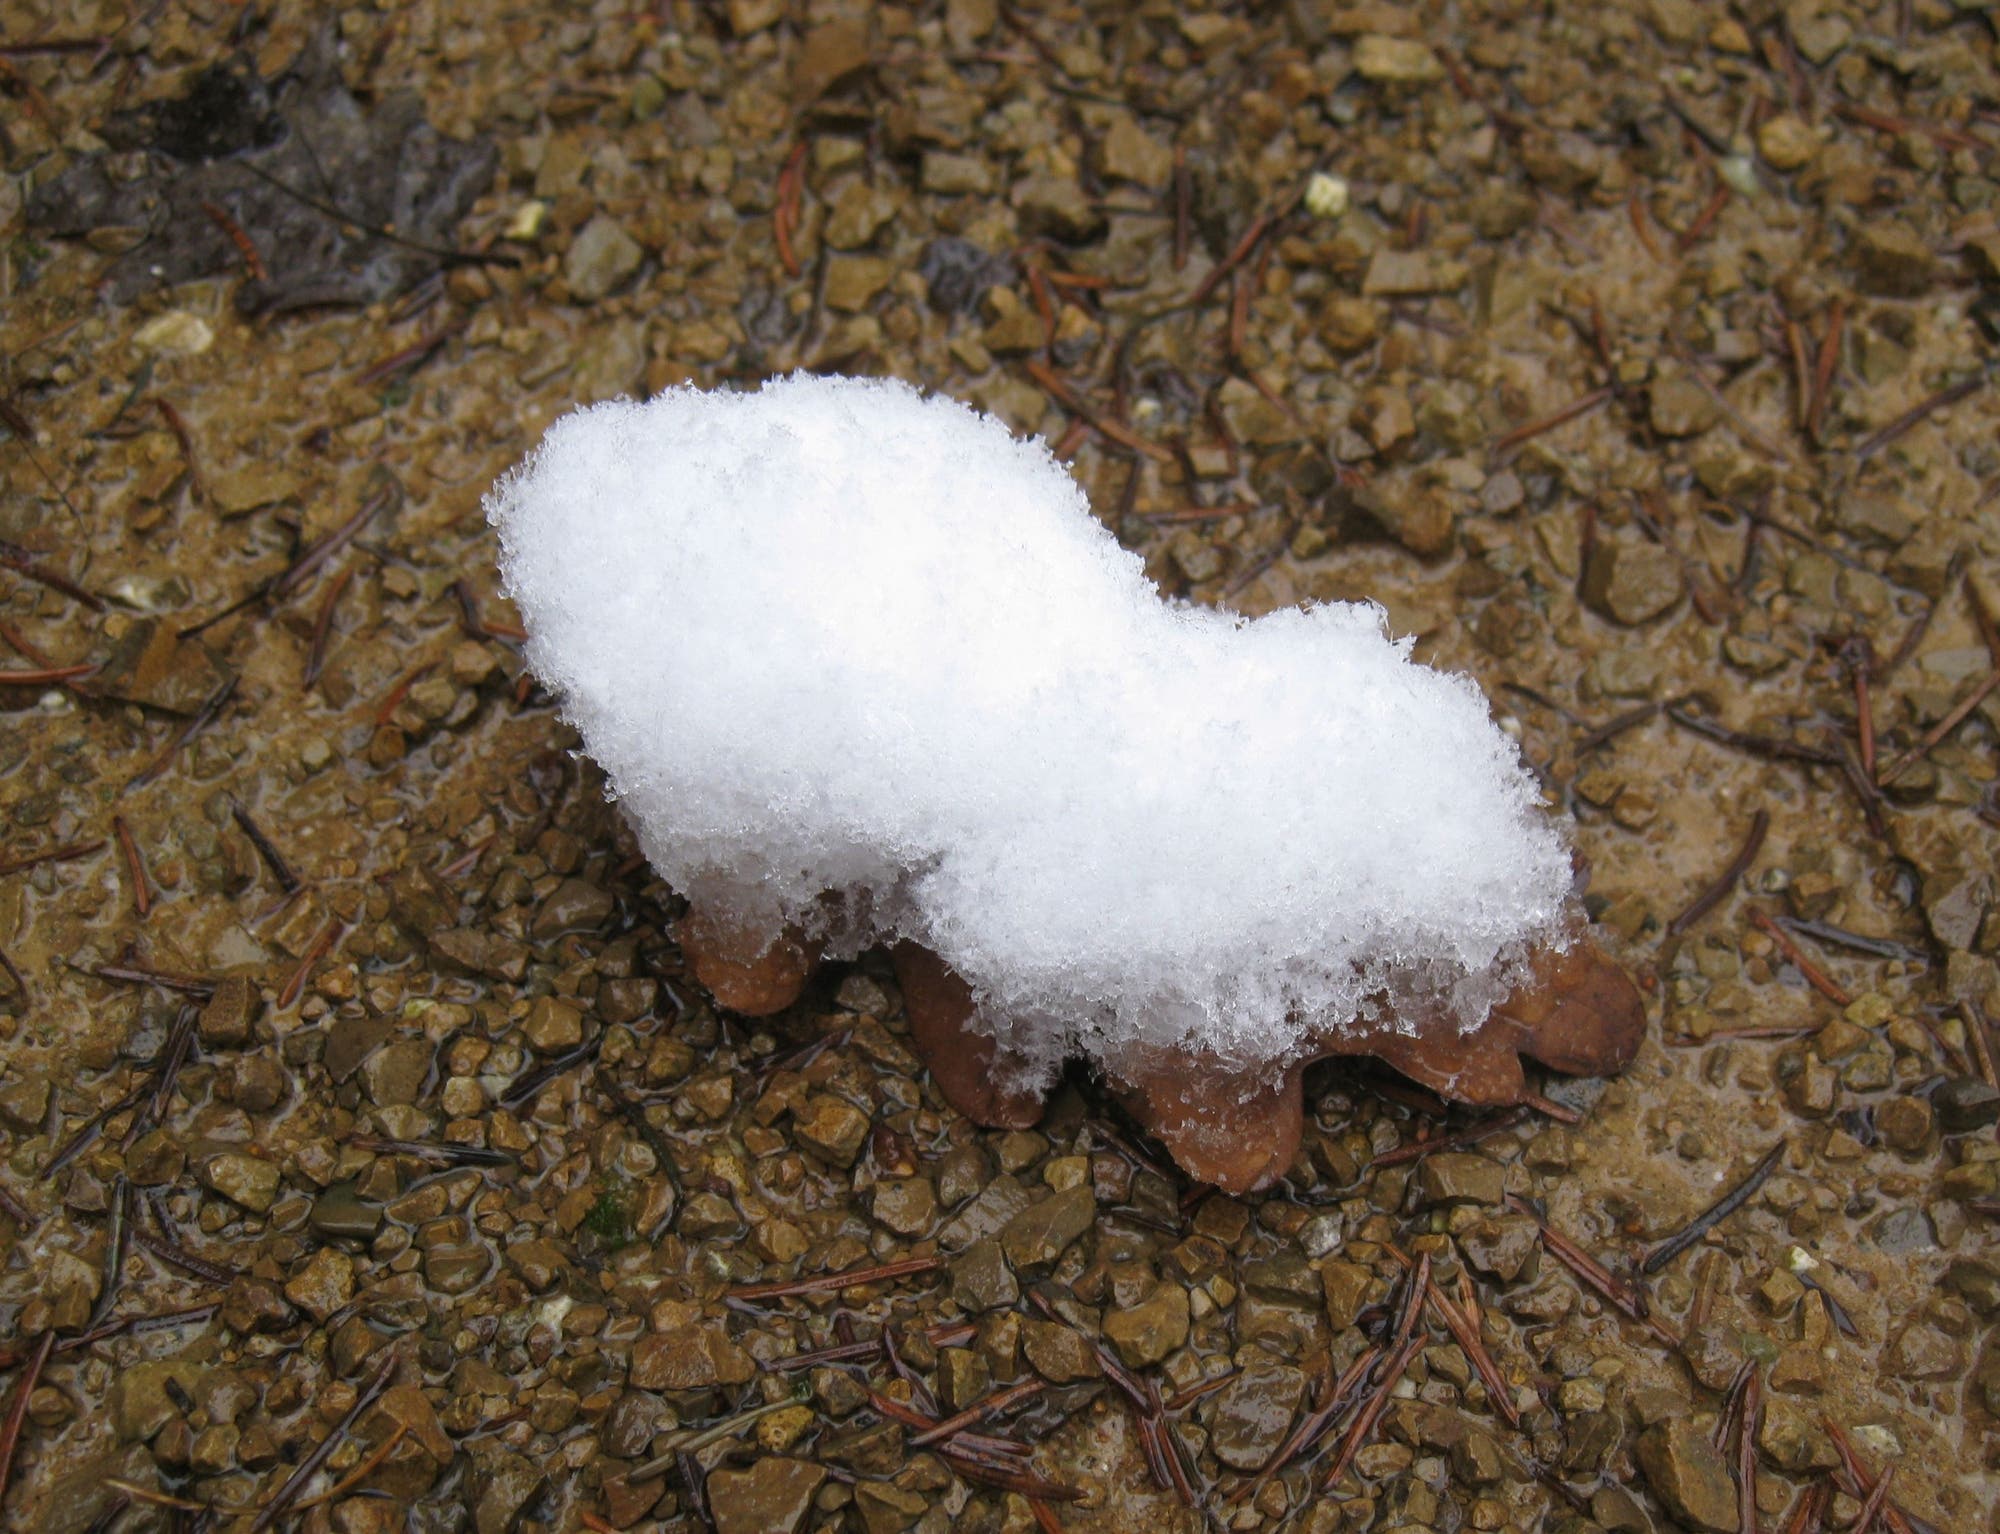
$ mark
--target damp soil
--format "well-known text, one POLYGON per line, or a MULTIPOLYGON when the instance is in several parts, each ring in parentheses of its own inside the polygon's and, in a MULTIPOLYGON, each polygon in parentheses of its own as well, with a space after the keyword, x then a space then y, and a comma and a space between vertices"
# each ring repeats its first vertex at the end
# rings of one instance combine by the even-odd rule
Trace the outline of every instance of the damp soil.
POLYGON ((0 540, 0 1520, 20 1529, 825 1530, 1985 1530, 2000 1528, 1996 1086, 2000 529, 1996 19, 1978 2, 1407 6, 661 4, 510 11, 429 3, 319 16, 301 5, 44 5, 0 3, 0 540), (739 385, 796 368, 900 375, 1046 436, 1166 592, 1253 615, 1305 599, 1374 599, 1423 658, 1476 676, 1575 836, 1584 903, 1649 997, 1649 1039, 1620 1080, 1540 1082, 1532 1110, 1481 1118, 1342 1062, 1309 1078, 1306 1146, 1275 1191, 1239 1201, 1191 1185, 1081 1076, 1033 1132, 983 1133, 945 1108, 912 1052, 886 962, 837 967, 778 1019, 721 1014, 683 971, 665 889, 522 662, 479 496, 565 407, 684 382, 739 385), (1677 1250, 1661 1246, 1744 1183, 1746 1194, 1677 1250), (998 1394, 992 1420, 917 1440, 998 1394))

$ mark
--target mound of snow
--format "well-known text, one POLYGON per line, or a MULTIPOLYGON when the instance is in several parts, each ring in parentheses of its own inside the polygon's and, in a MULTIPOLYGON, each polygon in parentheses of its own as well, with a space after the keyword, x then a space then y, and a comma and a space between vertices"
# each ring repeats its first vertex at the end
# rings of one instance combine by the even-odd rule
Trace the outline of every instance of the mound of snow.
POLYGON ((1199 1042, 1239 1065, 1296 1056, 1308 1037, 1383 1011, 1476 1024, 1516 977, 1526 947, 1556 938, 1571 877, 1566 848, 1474 683, 1414 664, 1373 605, 1332 604, 1246 619, 1163 601, 1040 441, 1017 441, 999 421, 897 383, 796 376, 741 394, 674 389, 644 404, 608 403, 567 415, 486 500, 502 538, 504 579, 529 628, 528 658, 602 765, 658 872, 706 911, 774 933, 791 922, 841 955, 898 935, 931 947, 972 984, 984 1023, 1044 1072, 1078 1048, 1111 1062, 1131 1047, 1199 1042))

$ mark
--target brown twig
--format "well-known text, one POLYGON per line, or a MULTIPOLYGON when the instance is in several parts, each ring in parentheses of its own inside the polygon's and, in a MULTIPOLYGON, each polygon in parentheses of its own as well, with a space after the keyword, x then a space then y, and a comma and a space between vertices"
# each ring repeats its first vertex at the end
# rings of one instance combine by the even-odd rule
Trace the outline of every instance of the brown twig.
POLYGON ((1775 304, 1782 322, 1783 336, 1793 372, 1795 426, 1803 433, 1807 428, 1812 404, 1812 366, 1807 354, 1804 333, 1799 323, 1775 304))
POLYGON ((1677 338, 1669 335, 1668 347, 1687 374, 1727 418, 1744 441, 1767 456, 1786 463, 1791 461, 1789 453, 1757 430, 1709 377, 1699 362, 1677 338))
POLYGON ((269 275, 268 269, 255 243, 239 222, 225 209, 213 201, 205 200, 201 203, 203 210, 235 247, 244 264, 248 277, 259 283, 268 281, 269 275))
POLYGON ((70 666, 13 670, 0 668, 0 685, 27 686, 43 686, 62 683, 92 674, 100 668, 94 662, 70 666))
POLYGON ((254 821, 240 803, 230 796, 230 809, 232 818, 250 841, 285 893, 295 893, 301 886, 301 881, 268 837, 254 821))
POLYGON ((374 494, 345 522, 309 545, 270 583, 269 594, 273 601, 281 600, 301 588, 317 570, 342 549, 393 501, 395 492, 392 486, 385 486, 374 494))
POLYGON ((49 655, 34 644, 13 624, 0 620, 0 639, 4 641, 34 666, 46 669, 60 669, 49 655))
POLYGON ((208 1260, 170 1240, 139 1227, 133 1231, 133 1240, 163 1261, 209 1283, 226 1288, 243 1276, 239 1271, 208 1260))
POLYGON ((1676 239, 1676 250, 1684 256, 1711 228, 1731 198, 1730 187, 1725 183, 1719 183, 1696 217, 1676 239))
POLYGON ((1410 1142, 1374 1156, 1369 1163, 1370 1169, 1404 1164, 1440 1151, 1455 1150, 1517 1125, 1527 1116, 1527 1105, 1520 1105, 1488 1117, 1454 1132, 1410 1142))
POLYGON ((39 1218, 11 1191, 0 1185, 0 1212, 13 1220, 24 1231, 33 1227, 39 1223, 39 1218))
POLYGON ((953 1437, 965 1429, 993 1417, 1017 1404, 1042 1392, 1047 1386, 1040 1380, 1026 1380, 996 1392, 908 1440, 908 1447, 913 1449, 953 1437))
POLYGON ((1756 1501, 1756 1462, 1758 1429, 1762 1411, 1762 1378, 1753 1361, 1741 1403, 1736 1442, 1736 1476, 1738 1487, 1739 1534, 1760 1534, 1756 1501))
POLYGON ((143 1085, 88 1119, 72 1136, 52 1153, 39 1170, 39 1175, 45 1178, 53 1176, 96 1140, 105 1122, 117 1114, 137 1105, 146 1094, 143 1085))
POLYGON ((414 342, 388 355, 358 373, 353 380, 357 387, 367 387, 391 378, 414 371, 430 358, 449 340, 464 330, 468 322, 462 318, 450 318, 421 336, 414 342))
POLYGON ((1635 235, 1644 249, 1655 262, 1664 262, 1666 258, 1652 232, 1640 194, 1635 190, 1627 200, 1627 214, 1635 235))
POLYGON ((193 443, 192 433, 183 416, 171 402, 162 397, 155 396, 152 402, 176 441, 187 469, 189 489, 197 503, 205 499, 205 489, 193 443))
POLYGON ((737 1300, 755 1300, 831 1291, 935 1271, 946 1265, 942 1255, 901 1259, 871 1267, 805 1278, 735 1286, 724 1292, 727 1298, 737 1300))
POLYGON ((388 726, 396 711, 413 687, 439 664, 433 660, 424 662, 402 677, 384 698, 376 710, 372 722, 372 728, 378 731, 388 726))
POLYGON ((81 972, 102 979, 119 983, 149 984, 168 990, 205 997, 212 995, 218 982, 201 977, 160 970, 128 963, 81 968, 81 972))
POLYGON ((1373 1392, 1357 1412, 1342 1440, 1334 1464, 1320 1483, 1322 1493, 1329 1492, 1349 1467, 1371 1434, 1410 1362, 1427 1340, 1420 1334, 1410 1336, 1390 1359, 1382 1370, 1373 1392))
POLYGON ((334 631, 334 609, 350 580, 354 580, 354 566, 347 564, 326 589, 326 596, 320 599, 320 611, 312 623, 312 644, 306 648, 306 671, 300 682, 301 690, 309 690, 320 678, 320 670, 326 666, 326 644, 334 631))
POLYGON ((1607 385, 1594 390, 1548 416, 1509 431, 1495 440, 1489 451, 1495 462, 1503 460, 1516 449, 1530 440, 1567 423, 1595 409, 1614 397, 1615 389, 1607 385))
POLYGON ((1936 392, 1864 439, 1854 450, 1856 462, 1863 462, 1900 438, 1935 412, 1966 399, 1986 386, 1987 376, 1982 372, 1936 392))
POLYGON ((129 1179, 122 1170, 116 1177, 108 1200, 106 1233, 99 1295, 86 1325, 86 1329, 102 1322, 115 1306, 124 1278, 124 1264, 135 1222, 135 1195, 129 1179))
POLYGON ((297 1001, 309 979, 313 969, 328 953, 344 929, 343 923, 336 917, 329 916, 279 995, 276 1005, 279 1011, 286 1010, 297 1001))
POLYGON ((1185 268, 1189 256, 1192 231, 1192 185, 1184 145, 1176 145, 1173 156, 1172 186, 1174 203, 1173 215, 1172 264, 1174 272, 1180 272, 1185 268))
POLYGON ((1618 736, 1657 717, 1666 705, 1654 700, 1624 712, 1598 726, 1579 739, 1574 748, 1574 755, 1580 757, 1602 746, 1618 736))
POLYGON ((50 569, 39 561, 25 547, 0 539, 0 568, 9 569, 36 583, 52 589, 94 611, 104 611, 103 600, 60 573, 50 569))
POLYGON ((1845 313, 1844 301, 1836 295, 1831 304, 1826 330, 1817 353, 1806 415, 1805 429, 1808 439, 1816 445, 1821 441, 1824 414, 1838 368, 1845 313))
POLYGON ((397 1362, 397 1357, 393 1349, 347 1412, 328 1434, 300 1464, 261 1509, 251 1525, 250 1534, 260 1534, 281 1516, 386 1388, 397 1362))
POLYGON ((149 913, 152 903, 148 871, 128 825, 122 815, 114 815, 112 819, 113 829, 126 865, 136 915, 143 920, 149 913))
POLYGON ((1901 118, 1853 102, 1837 101, 1831 108, 1836 115, 1858 124, 1900 137, 1916 134, 1929 135, 1941 148, 1982 150, 1987 147, 1980 139, 1957 129, 1901 118))
POLYGON ((1925 949, 1891 939, 1871 937, 1820 921, 1782 916, 1775 918, 1777 924, 1796 936, 1800 935, 1874 958, 1927 965, 1933 961, 1925 949))
POLYGON ((1745 843, 1720 877, 1703 891, 1678 915, 1669 922, 1665 930, 1669 938, 1680 936, 1732 893, 1762 848, 1769 828, 1769 815, 1762 808, 1755 812, 1745 843))
POLYGON ((1967 1031, 1969 1044, 1981 1078, 1991 1087, 2000 1088, 2000 1076, 1996 1076, 1996 1067, 1987 1033, 1987 1021, 1983 1009, 1976 1000, 1968 998, 1959 1002, 1958 1011, 1967 1031))
POLYGON ((1893 783, 1911 767, 1923 759, 1973 712, 2000 683, 2000 664, 1996 664, 1976 688, 1937 723, 1913 748, 1884 769, 1878 780, 1878 786, 1886 787, 1893 783))
POLYGON ((1663 710, 1672 721, 1689 730, 1724 745, 1767 759, 1800 761, 1820 766, 1838 767, 1840 761, 1835 753, 1791 740, 1734 730, 1704 716, 1688 712, 1685 708, 1670 704, 1663 710))
POLYGON ((13 959, 9 956, 4 947, 0 947, 0 971, 5 973, 24 1006, 32 1002, 32 992, 25 977, 13 959))
MULTIPOLYGON (((152 1315, 131 1316, 107 1322, 96 1328, 68 1337, 58 1344, 55 1351, 62 1354, 77 1351, 113 1336, 127 1333, 138 1334, 208 1319, 220 1306, 211 1302, 152 1315)), ((29 1355, 20 1349, 0 1349, 0 1369, 12 1368, 29 1355)))
MULTIPOLYGON (((1842 1461, 1843 1480, 1840 1487, 1846 1493, 1865 1503, 1871 1496, 1878 1483, 1864 1470, 1847 1434, 1831 1417, 1822 1417, 1822 1424, 1842 1461)), ((1914 1534, 1912 1527, 1899 1508, 1892 1502, 1886 1502, 1880 1510, 1881 1516, 1895 1534, 1914 1534)), ((1853 1534, 1861 1534, 1857 1524, 1853 1534)))
MULTIPOLYGON (((329 1489, 295 1506, 292 1512, 301 1512, 337 1499, 355 1487, 385 1461, 409 1432, 409 1425, 400 1421, 384 1442, 366 1457, 349 1473, 329 1489)), ((615 1526, 600 1523, 600 1527, 612 1530, 615 1526)))
POLYGON ((1208 272, 1188 300, 1188 307, 1197 307, 1206 301, 1235 268, 1243 262, 1275 222, 1275 215, 1267 210, 1258 212, 1250 225, 1222 261, 1208 272))
POLYGON ((55 1347, 57 1337, 52 1329, 43 1332, 38 1346, 16 1387, 15 1395, 0 1431, 0 1508, 3 1508, 21 1433, 26 1419, 29 1400, 55 1347))
POLYGON ((45 862, 73 862, 78 858, 88 858, 92 852, 104 851, 104 839, 101 835, 96 842, 65 842, 60 846, 53 846, 46 852, 28 852, 0 863, 0 879, 9 874, 19 874, 30 868, 36 868, 45 862))
POLYGON ((1633 1283, 1617 1277, 1575 1243, 1552 1227, 1531 1204, 1510 1193, 1505 1197, 1508 1207, 1535 1219, 1546 1249, 1607 1301, 1629 1318, 1642 1324, 1667 1347, 1677 1349, 1681 1342, 1674 1332, 1651 1313, 1643 1291, 1633 1283))
POLYGON ((1067 410, 1111 441, 1160 462, 1171 462, 1173 456, 1170 451, 1146 439, 1122 424, 1102 415, 1087 404, 1070 384, 1037 359, 1029 358, 1024 361, 1024 368, 1037 385, 1054 397, 1067 410))
POLYGON ((217 687, 138 774, 125 784, 125 791, 143 787, 151 783, 167 770, 183 746, 197 733, 216 718, 235 691, 239 678, 233 674, 217 687))
POLYGON ((804 178, 803 164, 809 143, 802 138, 790 151, 778 177, 773 219, 774 241, 780 260, 788 276, 797 280, 804 269, 793 247, 792 236, 797 226, 803 194, 804 178))
POLYGON ((1649 1275, 1657 1272, 1678 1255, 1701 1239, 1706 1233, 1731 1215, 1752 1197, 1774 1171, 1788 1143, 1782 1139, 1762 1156, 1743 1180, 1674 1235, 1662 1241, 1640 1264, 1640 1271, 1649 1275))
POLYGON ((1787 958, 1814 989, 1838 1006, 1845 1007, 1852 1003, 1853 997, 1815 965, 1786 931, 1764 911, 1753 909, 1748 916, 1751 923, 1768 936, 1783 950, 1787 958))
POLYGON ((200 1009, 190 1003, 181 1007, 152 1068, 150 1090, 121 1140, 121 1149, 128 1149, 152 1126, 163 1120, 179 1075, 192 1051, 200 1009))

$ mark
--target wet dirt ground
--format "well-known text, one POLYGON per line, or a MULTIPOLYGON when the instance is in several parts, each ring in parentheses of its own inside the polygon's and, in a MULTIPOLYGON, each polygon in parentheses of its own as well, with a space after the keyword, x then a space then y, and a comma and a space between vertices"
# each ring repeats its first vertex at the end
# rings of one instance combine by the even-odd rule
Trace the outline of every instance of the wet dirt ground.
POLYGON ((1734 4, 849 7, 767 0, 550 10, 384 4, 330 24, 301 5, 40 5, 0 2, 0 953, 0 1519, 19 1529, 672 1530, 1991 1530, 2000 1527, 2000 1095, 1994 1080, 2000 569, 1999 23, 1980 2, 1734 4), (1314 1073, 1306 1149, 1277 1191, 1239 1202, 1186 1185, 1081 1078, 1034 1133, 984 1134, 941 1107, 909 1048, 888 966, 864 958, 767 1023, 719 1015, 683 973, 663 888, 519 658, 478 499, 564 407, 681 382, 744 383, 798 367, 901 375, 1047 436, 1165 590, 1253 614, 1306 598, 1374 598, 1425 658, 1474 674, 1575 831, 1591 914, 1649 994, 1652 1034, 1621 1080, 1540 1083, 1547 1110, 1480 1120, 1352 1066, 1314 1073), (925 1428, 1019 1382, 979 1440, 925 1428), (1746 1179, 1749 1194, 1678 1252, 1660 1246, 1746 1179))

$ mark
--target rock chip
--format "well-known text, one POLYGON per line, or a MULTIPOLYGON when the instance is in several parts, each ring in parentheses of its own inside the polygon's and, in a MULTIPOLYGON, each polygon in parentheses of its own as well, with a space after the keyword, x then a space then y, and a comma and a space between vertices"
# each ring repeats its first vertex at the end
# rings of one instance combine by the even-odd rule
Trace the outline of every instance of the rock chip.
POLYGON ((1438 1152, 1424 1158, 1419 1166, 1419 1181, 1426 1201, 1435 1204, 1461 1204, 1499 1205, 1504 1195, 1504 1170, 1500 1164, 1478 1154, 1465 1152, 1438 1152))
POLYGON ((922 158, 920 169, 920 185, 925 192, 942 195, 990 195, 994 185, 993 169, 987 161, 976 156, 938 151, 927 151, 922 158))
POLYGON ((1271 1458, 1292 1426, 1305 1386, 1305 1374, 1294 1366, 1268 1361, 1255 1361, 1244 1366, 1241 1373, 1218 1393, 1210 1430, 1211 1446, 1222 1463, 1241 1471, 1259 1471, 1271 1458))
POLYGON ((1637 626, 1659 618, 1678 604, 1684 590, 1684 573, 1679 560, 1670 549, 1651 543, 1630 542, 1607 536, 1598 537, 1584 571, 1582 594, 1585 602, 1602 615, 1624 626, 1637 626))
POLYGON ((1028 1318, 1021 1321, 1021 1346, 1029 1362, 1043 1377, 1058 1385, 1101 1376, 1102 1366, 1089 1340, 1063 1322, 1028 1318))
POLYGON ((208 483, 209 498, 219 516, 232 518, 297 497, 305 487, 304 477, 279 465, 254 463, 217 474, 208 483))
POLYGON ((1934 252, 1908 225, 1896 219, 1865 219, 1857 225, 1853 253, 1865 287, 1875 293, 1895 297, 1919 297, 1930 287, 1936 264, 1934 252))
POLYGON ((701 1389, 719 1385, 741 1385, 753 1379, 757 1371, 755 1361, 726 1335, 719 1323, 703 1323, 647 1335, 634 1346, 627 1382, 635 1389, 672 1391, 701 1389))
POLYGON ((870 1119, 851 1103, 828 1094, 814 1094, 793 1116, 798 1139, 830 1162, 842 1167, 852 1166, 869 1134, 870 1119))
POLYGON ((214 1192, 255 1213, 267 1213, 275 1201, 281 1181, 280 1169, 273 1163, 247 1153, 230 1151, 210 1155, 197 1165, 199 1179, 214 1192))
POLYGON ((893 263, 882 257, 844 254, 831 257, 827 264, 825 291, 826 306, 838 312, 855 313, 865 309, 890 281, 895 271, 893 263))
POLYGON ((881 228, 895 217, 903 205, 904 197, 899 191, 862 179, 850 179, 844 183, 832 202, 821 236, 831 249, 842 252, 857 250, 867 245, 881 228))
POLYGON ((472 1483, 478 1493, 473 1512, 474 1534, 514 1534, 527 1508, 540 1493, 546 1482, 544 1472, 524 1456, 505 1450, 496 1449, 478 1457, 472 1483))
POLYGON ((1101 140, 1100 167, 1105 175, 1155 189, 1163 187, 1172 176, 1173 158, 1171 150, 1147 133, 1134 116, 1121 112, 1101 140))
POLYGON ((877 1221, 896 1234, 914 1237, 926 1233, 937 1216, 937 1199, 934 1185, 929 1177, 916 1177, 887 1179, 877 1184, 873 1193, 871 1211, 877 1221))
MULTIPOLYGON (((113 1483, 122 1481, 151 1491, 159 1488, 159 1469, 153 1457, 143 1445, 135 1443, 121 1449, 109 1449, 82 1461, 60 1477, 42 1486, 25 1513, 22 1528, 35 1530, 37 1534, 81 1534, 110 1527, 119 1519, 119 1508, 132 1505, 132 1498, 113 1483)), ((25 1499, 29 1488, 23 1487, 15 1494, 25 1499)))
POLYGON ((1421 40, 1368 33, 1357 40, 1353 54, 1354 68, 1364 78, 1376 82, 1403 85, 1428 84, 1445 78, 1444 66, 1432 49, 1421 40))
POLYGON ((1654 378, 1648 390, 1649 421, 1654 430, 1662 436, 1680 438, 1697 436, 1711 428, 1719 418, 1719 410, 1710 395, 1692 378, 1682 371, 1673 371, 1654 378))
POLYGON ((103 1279, 97 1267, 68 1251, 54 1250, 45 1254, 36 1265, 36 1291, 49 1307, 49 1324, 54 1330, 67 1332, 80 1331, 88 1323, 102 1288, 103 1279))
POLYGON ((206 1369, 188 1359, 145 1360, 116 1371, 112 1380, 107 1402, 112 1428, 121 1442, 148 1440, 179 1412, 167 1385, 169 1381, 187 1395, 192 1395, 206 1369))
POLYGON ((1400 251, 1384 247, 1376 250, 1370 260, 1363 282, 1363 295, 1371 297, 1415 296, 1454 292, 1464 285, 1469 273, 1467 263, 1426 251, 1400 251))
POLYGON ((1808 163, 1819 150, 1818 136, 1804 120, 1791 113, 1781 113, 1766 120, 1757 130, 1758 149, 1765 161, 1775 169, 1784 172, 1795 170, 1808 163))
POLYGON ((531 936, 537 941, 547 941, 570 932, 594 931, 602 927, 612 916, 616 908, 615 898, 603 887, 583 879, 571 877, 565 879, 546 897, 537 911, 530 928, 531 936))
POLYGON ((1974 1076, 1949 1078, 1932 1096, 1931 1101, 1939 1125, 1945 1134, 1960 1135, 1975 1133, 2000 1121, 2000 1091, 1974 1076))
POLYGON ((740 1470, 721 1469, 708 1476, 706 1483, 710 1510, 717 1534, 794 1534, 804 1526, 814 1496, 826 1479, 826 1468, 809 1461, 783 1457, 765 1457, 740 1470))
POLYGON ((1962 1342, 1928 1317, 1919 1317, 1894 1335, 1882 1355, 1882 1368, 1895 1378, 1916 1381, 1943 1381, 1955 1379, 1965 1368, 1966 1360, 1962 1342))
POLYGON ((1025 236, 1044 235, 1069 243, 1082 243, 1095 237, 1104 227, 1105 217, 1075 177, 1040 174, 1019 178, 1009 194, 1025 236))
POLYGON ((583 303, 597 303, 627 283, 640 267, 645 252, 623 225, 608 215, 600 213, 593 216, 575 236, 564 258, 564 277, 572 298, 583 303))
POLYGON ((1186 1343, 1191 1321, 1187 1291, 1178 1283, 1170 1280, 1160 1283, 1148 1298, 1136 1306, 1113 1310, 1104 1320, 1104 1337, 1116 1348, 1123 1362, 1133 1369, 1143 1369, 1159 1363, 1186 1343))
POLYGON ((1091 1227, 1097 1211, 1093 1190, 1087 1184, 1057 1192, 1021 1212, 1010 1221, 999 1238, 1003 1250, 1015 1271, 1034 1270, 1052 1265, 1067 1247, 1091 1227))
POLYGON ((1721 1453, 1688 1417, 1682 1416, 1655 1425, 1639 1439, 1637 1458, 1650 1488, 1675 1519, 1695 1529, 1727 1534, 1738 1527, 1737 1490, 1721 1453))
POLYGON ((252 1021, 256 1008, 256 994, 245 978, 233 976, 221 980, 201 1011, 198 1024, 200 1042, 206 1047, 239 1047, 250 1042, 252 1021))
POLYGON ((540 1053, 558 1053, 575 1047, 583 1041, 582 1012, 574 1003, 552 996, 542 996, 532 1002, 523 1024, 523 1032, 530 1046, 540 1053))
POLYGON ((321 1322, 352 1299, 356 1286, 353 1260, 345 1253, 331 1247, 322 1247, 285 1286, 285 1295, 294 1304, 321 1322))
POLYGON ((913 1525, 925 1512, 929 1504, 922 1495, 887 1481, 861 1481, 854 1487, 854 1505, 861 1518, 865 1534, 899 1534, 913 1525))
POLYGON ((806 32, 795 59, 792 75, 792 97, 795 108, 804 109, 828 92, 846 84, 870 64, 868 25, 865 18, 848 16, 823 22, 806 32))
POLYGON ((1010 1307, 1019 1299, 1019 1288, 998 1240, 988 1237, 972 1243, 949 1267, 953 1299, 967 1311, 973 1313, 1010 1307))
POLYGON ((1924 1150, 1929 1141, 1934 1119, 1932 1104, 1921 1097, 1905 1096, 1888 1099, 1875 1109, 1875 1124, 1880 1137, 1894 1149, 1907 1154, 1916 1154, 1924 1150))
POLYGON ((135 619, 113 640, 111 651, 92 681, 93 691, 112 698, 183 715, 196 714, 229 677, 199 639, 181 639, 175 624, 152 618, 135 619))
POLYGON ((1004 1173, 988 1181, 939 1233, 939 1243, 946 1251, 961 1252, 987 1237, 996 1236, 1030 1205, 1031 1195, 1016 1177, 1004 1173))
POLYGON ((1345 1331, 1353 1326, 1374 1282, 1373 1276, 1364 1265, 1344 1260, 1327 1262, 1320 1270, 1324 1302, 1329 1322, 1336 1333, 1345 1331))

